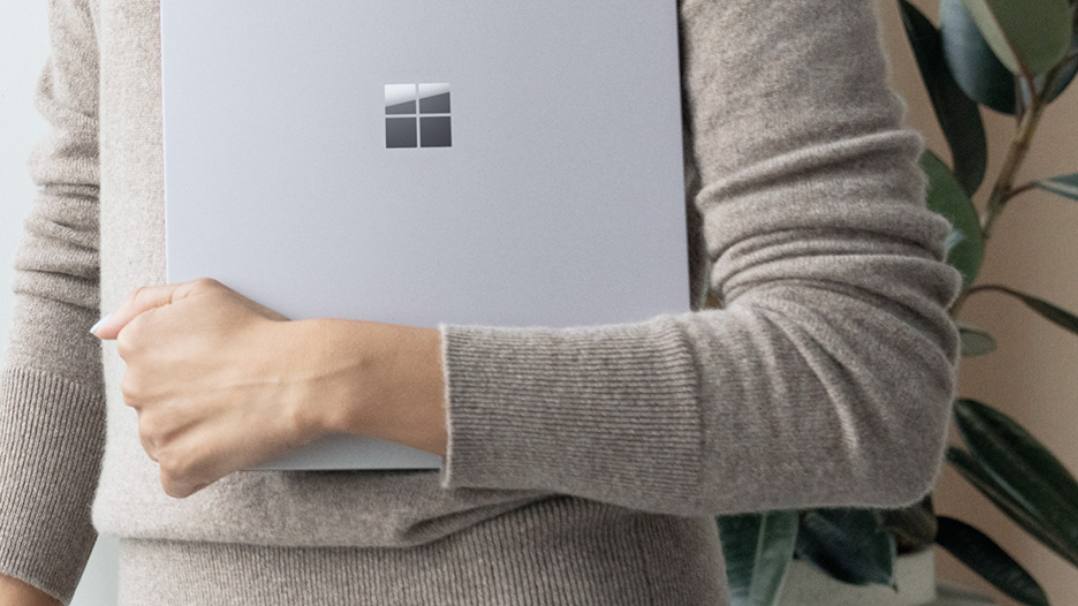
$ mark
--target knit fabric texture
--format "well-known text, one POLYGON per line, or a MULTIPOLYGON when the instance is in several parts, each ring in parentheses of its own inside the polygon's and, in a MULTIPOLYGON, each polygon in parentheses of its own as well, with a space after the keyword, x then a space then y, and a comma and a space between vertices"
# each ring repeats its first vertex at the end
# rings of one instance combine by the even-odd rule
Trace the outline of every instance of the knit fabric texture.
POLYGON ((123 595, 174 595, 178 603, 234 603, 225 594, 261 604, 294 604, 293 589, 270 583, 251 566, 321 581, 307 585, 323 603, 558 604, 724 604, 722 566, 712 515, 819 506, 898 507, 922 499, 940 474, 959 351, 958 333, 945 311, 959 292, 960 274, 943 262, 949 223, 925 207, 926 177, 916 164, 924 139, 905 124, 906 105, 891 88, 873 0, 680 0, 680 13, 691 269, 694 302, 713 292, 723 305, 631 323, 563 328, 440 325, 448 403, 449 450, 441 471, 237 472, 185 500, 169 498, 159 486, 158 468, 141 449, 135 413, 124 406, 120 388, 124 367, 112 342, 101 344, 87 330, 136 287, 164 283, 165 258, 158 4, 155 0, 51 0, 52 53, 37 90, 36 105, 54 127, 30 160, 39 191, 15 260, 16 309, 0 377, 0 573, 16 576, 67 602, 98 531, 124 539, 123 595), (178 587, 204 583, 185 599, 178 587))

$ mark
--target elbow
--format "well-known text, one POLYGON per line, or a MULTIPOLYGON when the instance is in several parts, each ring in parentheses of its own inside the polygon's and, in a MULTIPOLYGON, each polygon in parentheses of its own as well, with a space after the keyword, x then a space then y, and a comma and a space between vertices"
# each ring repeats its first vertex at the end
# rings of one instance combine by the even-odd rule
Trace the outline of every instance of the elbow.
POLYGON ((928 377, 916 407, 923 412, 919 420, 913 420, 907 430, 912 437, 911 452, 909 459, 910 480, 899 486, 892 498, 893 507, 905 507, 921 500, 932 491, 942 472, 953 413, 953 402, 957 392, 957 353, 958 349, 959 337, 956 327, 948 320, 947 324, 948 330, 947 343, 952 345, 937 350, 938 362, 924 371, 928 377))
POLYGON ((864 464, 860 476, 864 480, 858 500, 869 506, 884 508, 899 508, 918 502, 931 492, 942 470, 957 384, 958 330, 941 307, 925 307, 916 321, 877 313, 876 329, 849 335, 862 341, 863 370, 851 374, 861 377, 856 390, 863 395, 861 423, 847 441, 861 445, 850 452, 864 464))
MULTIPOLYGON (((938 300, 921 286, 900 287, 892 280, 890 295, 832 282, 809 284, 799 281, 756 293, 747 293, 728 307, 754 347, 752 357, 738 356, 740 363, 713 379, 719 389, 757 395, 730 412, 733 400, 725 397, 715 404, 721 415, 710 423, 724 448, 711 466, 717 485, 727 486, 745 467, 732 465, 737 461, 764 461, 753 481, 759 483, 749 504, 733 503, 718 487, 708 493, 718 504, 718 511, 751 510, 828 507, 898 508, 918 501, 930 492, 941 471, 956 386, 956 362, 959 345, 958 331, 946 312, 946 296, 938 300), (760 386, 766 368, 782 369, 760 386), (744 360, 762 360, 760 370, 744 360)), ((937 276, 953 276, 938 265, 925 261, 937 276)))
POLYGON ((895 410, 906 411, 895 423, 893 431, 887 431, 881 436, 873 457, 874 472, 870 474, 866 494, 871 505, 880 508, 900 508, 919 502, 932 491, 942 471, 950 424, 956 377, 951 366, 941 364, 933 368, 925 368, 921 380, 912 384, 912 389, 893 398, 890 407, 895 410))

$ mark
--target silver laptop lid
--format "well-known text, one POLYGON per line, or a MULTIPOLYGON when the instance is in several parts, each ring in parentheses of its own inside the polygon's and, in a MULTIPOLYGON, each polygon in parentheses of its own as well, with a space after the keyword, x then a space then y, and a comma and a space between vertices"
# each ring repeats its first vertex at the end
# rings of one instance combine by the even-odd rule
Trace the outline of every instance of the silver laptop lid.
MULTIPOLYGON (((676 3, 653 0, 551 0, 523 3, 500 0, 163 0, 162 13, 168 279, 171 283, 209 275, 291 318, 338 317, 429 327, 438 323, 566 327, 636 321, 690 309, 682 154, 676 3)), ((384 460, 371 464, 339 457, 298 467, 438 467, 440 458, 421 452, 421 464, 401 456, 402 446, 384 460)))

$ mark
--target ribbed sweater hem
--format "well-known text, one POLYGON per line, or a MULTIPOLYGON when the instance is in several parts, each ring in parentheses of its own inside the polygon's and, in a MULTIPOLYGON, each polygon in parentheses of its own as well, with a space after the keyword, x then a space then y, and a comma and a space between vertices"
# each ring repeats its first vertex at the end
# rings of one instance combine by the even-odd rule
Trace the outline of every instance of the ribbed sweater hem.
POLYGON ((123 539, 120 552, 120 605, 187 606, 361 604, 407 606, 555 606, 679 606, 722 606, 728 604, 718 536, 713 520, 648 514, 570 497, 556 497, 486 521, 441 540, 414 548, 288 548, 232 544, 123 539))

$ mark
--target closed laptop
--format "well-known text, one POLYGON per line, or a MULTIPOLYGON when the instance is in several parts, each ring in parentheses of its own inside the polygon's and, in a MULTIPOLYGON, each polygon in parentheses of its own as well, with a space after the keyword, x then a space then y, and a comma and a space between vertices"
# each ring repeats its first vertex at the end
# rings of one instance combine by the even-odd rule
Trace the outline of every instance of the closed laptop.
MULTIPOLYGON (((167 262, 169 283, 210 276, 293 319, 334 317, 427 327, 448 324, 566 327, 641 321, 659 314, 690 310, 682 151, 676 3, 651 0, 548 0, 522 3, 496 0, 162 0, 167 262)), ((352 436, 333 436, 267 465, 263 469, 437 469, 441 457, 395 444, 352 436)))

